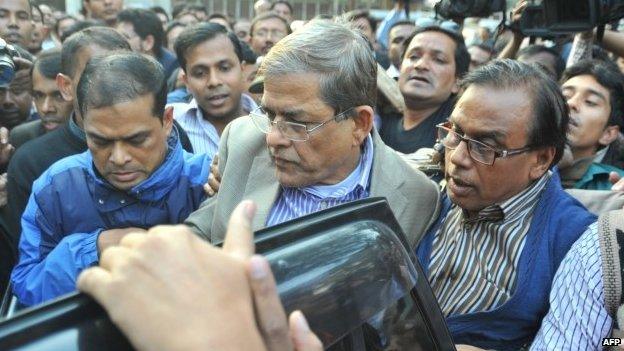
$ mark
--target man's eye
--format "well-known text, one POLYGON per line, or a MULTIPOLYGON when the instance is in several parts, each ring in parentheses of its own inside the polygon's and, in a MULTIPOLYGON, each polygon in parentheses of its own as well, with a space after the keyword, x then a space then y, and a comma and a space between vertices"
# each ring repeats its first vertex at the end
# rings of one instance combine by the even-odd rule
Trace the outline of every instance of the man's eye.
POLYGON ((145 136, 140 136, 142 137, 136 137, 129 140, 129 143, 136 146, 139 145, 140 145, 145 142, 146 138, 145 136))
POLYGON ((91 141, 94 145, 102 147, 107 146, 109 143, 110 142, 105 140, 94 138, 92 138, 91 141))

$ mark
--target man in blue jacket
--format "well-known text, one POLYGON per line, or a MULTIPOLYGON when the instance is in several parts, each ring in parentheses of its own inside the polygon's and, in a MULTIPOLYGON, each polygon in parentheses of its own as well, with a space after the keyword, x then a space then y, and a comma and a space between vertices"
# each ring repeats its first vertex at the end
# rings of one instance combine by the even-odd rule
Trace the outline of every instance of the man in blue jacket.
POLYGON ((439 140, 445 146, 446 198, 438 221, 418 245, 417 254, 445 316, 450 331, 456 344, 467 344, 487 349, 519 349, 531 343, 548 308, 548 297, 555 272, 571 245, 595 219, 582 205, 563 191, 557 174, 548 170, 560 160, 566 140, 568 113, 565 100, 557 84, 537 68, 513 60, 497 60, 472 72, 463 81, 458 101, 447 123, 439 125, 439 140))
POLYGON ((127 233, 141 231, 158 224, 180 223, 199 206, 204 197, 202 185, 208 174, 210 159, 204 155, 194 156, 183 151, 177 131, 173 126, 172 108, 165 109, 166 95, 166 80, 161 66, 153 59, 134 53, 121 53, 103 58, 93 58, 86 66, 77 87, 78 107, 84 119, 84 125, 89 151, 65 158, 52 165, 33 185, 33 190, 22 219, 23 230, 19 246, 19 262, 12 274, 13 289, 20 302, 25 305, 37 304, 74 290, 76 278, 82 270, 97 263, 103 250, 118 243, 127 233))

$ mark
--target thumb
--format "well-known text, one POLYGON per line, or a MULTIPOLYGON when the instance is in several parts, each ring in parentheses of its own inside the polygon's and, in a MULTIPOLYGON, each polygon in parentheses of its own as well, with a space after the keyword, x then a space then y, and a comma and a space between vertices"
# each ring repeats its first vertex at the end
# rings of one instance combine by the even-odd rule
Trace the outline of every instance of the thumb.
POLYGON ((224 251, 240 258, 249 258, 255 252, 254 241, 254 237, 251 225, 251 222, 255 214, 256 206, 251 200, 244 200, 235 208, 229 220, 228 227, 223 246, 224 251))
POLYGON ((298 310, 291 313, 289 317, 289 323, 291 336, 295 347, 295 351, 319 351, 323 350, 323 346, 320 340, 311 330, 306 319, 301 311, 298 310))

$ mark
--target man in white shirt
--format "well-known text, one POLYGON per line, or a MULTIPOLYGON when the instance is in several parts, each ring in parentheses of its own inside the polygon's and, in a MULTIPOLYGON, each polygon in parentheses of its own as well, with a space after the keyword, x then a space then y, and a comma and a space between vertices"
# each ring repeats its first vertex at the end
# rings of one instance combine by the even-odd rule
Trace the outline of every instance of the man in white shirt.
POLYGON ((188 90, 194 98, 188 103, 179 103, 171 104, 174 108, 174 117, 188 134, 195 153, 206 153, 212 156, 216 153, 222 131, 229 122, 236 118, 247 114, 257 106, 251 97, 244 95, 245 85, 243 74, 242 51, 240 43, 235 34, 227 31, 223 26, 212 23, 203 23, 188 28, 180 34, 176 42, 175 49, 183 73, 182 78, 188 90))

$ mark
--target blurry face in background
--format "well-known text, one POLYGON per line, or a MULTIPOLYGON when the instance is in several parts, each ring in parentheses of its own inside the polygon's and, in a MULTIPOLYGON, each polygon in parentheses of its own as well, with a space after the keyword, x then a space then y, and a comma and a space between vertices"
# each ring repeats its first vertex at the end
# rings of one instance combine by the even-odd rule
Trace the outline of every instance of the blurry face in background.
POLYGON ((31 93, 32 85, 28 70, 21 70, 16 72, 15 77, 11 83, 7 86, 0 86, 0 126, 5 127, 9 130, 18 125, 26 121, 30 115, 32 104, 32 97, 31 93))
POLYGON ((87 12, 90 18, 102 20, 109 24, 115 24, 118 13, 122 10, 123 4, 123 0, 84 0, 83 5, 87 12))
POLYGON ((371 44, 375 44, 376 40, 375 35, 368 19, 361 17, 356 19, 353 22, 356 28, 361 31, 364 35, 369 40, 371 44))
POLYGON ((43 20, 41 14, 37 9, 33 9, 33 16, 32 14, 33 22, 33 29, 31 35, 32 35, 31 40, 27 48, 31 53, 36 54, 41 50, 41 46, 42 42, 47 35, 48 29, 42 22, 43 20))
POLYGON ((162 25, 164 31, 166 30, 167 22, 168 24, 168 19, 166 15, 161 13, 156 13, 162 25))
POLYGON ((195 24, 199 22, 198 18, 192 13, 188 12, 182 14, 180 14, 177 19, 179 22, 188 26, 195 24))
POLYGON ((251 37, 251 47, 257 55, 266 55, 274 45, 288 34, 288 29, 283 21, 277 18, 269 18, 264 20, 256 22, 251 37))
POLYGON ((66 18, 58 21, 58 28, 57 35, 59 39, 63 37, 64 33, 74 24, 78 21, 73 18, 66 18))
POLYGON ((6 41, 11 44, 16 44, 26 48, 28 47, 32 39, 33 24, 31 15, 31 11, 28 0, 2 0, 0 3, 0 36, 6 41))
POLYGON ((250 42, 250 29, 251 25, 250 21, 246 20, 239 20, 234 24, 234 28, 233 29, 238 38, 248 43, 250 42))
POLYGON ((64 123, 69 117, 73 108, 72 103, 64 100, 62 95, 56 83, 55 79, 48 78, 42 75, 37 67, 33 70, 32 83, 32 92, 33 100, 40 118, 46 131, 54 130, 64 123))
POLYGON ((400 66, 402 58, 404 43, 407 38, 413 33, 415 29, 415 25, 403 24, 405 25, 397 25, 391 29, 388 40, 389 44, 388 52, 388 56, 394 66, 398 69, 400 66))
POLYGON ((468 50, 471 59, 469 69, 471 71, 485 64, 489 61, 491 57, 490 53, 476 46, 472 46, 468 48, 468 50))
POLYGON ((292 14, 289 7, 285 4, 283 3, 278 3, 274 5, 273 10, 275 12, 279 15, 286 19, 289 22, 293 21, 292 20, 292 14))
POLYGON ((174 48, 175 42, 178 36, 183 32, 186 27, 184 26, 177 26, 173 28, 167 33, 167 47, 170 51, 175 52, 174 48))

